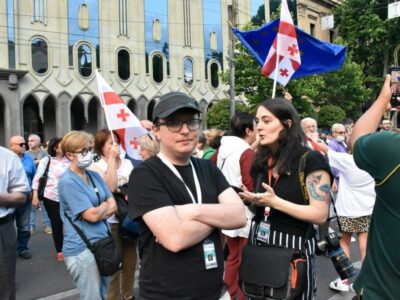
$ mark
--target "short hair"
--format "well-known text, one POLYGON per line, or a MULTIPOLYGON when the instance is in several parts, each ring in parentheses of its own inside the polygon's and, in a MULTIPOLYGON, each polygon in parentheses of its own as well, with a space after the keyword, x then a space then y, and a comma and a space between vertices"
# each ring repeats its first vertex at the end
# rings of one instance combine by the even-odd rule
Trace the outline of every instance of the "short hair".
POLYGON ((111 135, 111 134, 110 130, 106 129, 101 129, 96 133, 94 141, 94 148, 95 152, 99 155, 103 155, 102 150, 102 149, 104 145, 107 141, 111 135))
POLYGON ((306 123, 308 121, 314 121, 317 125, 317 123, 316 119, 309 117, 305 117, 307 118, 303 118, 300 123, 302 129, 304 130, 304 123, 306 123))
POLYGON ((230 125, 230 129, 229 133, 234 136, 242 138, 246 136, 246 129, 248 128, 252 131, 254 131, 254 126, 255 120, 253 116, 250 113, 246 112, 238 112, 231 118, 230 125))
POLYGON ((41 139, 39 135, 35 134, 30 134, 28 137, 28 141, 30 137, 31 138, 35 138, 40 144, 41 140, 41 139))
POLYGON ((208 147, 217 136, 221 136, 223 135, 223 131, 219 129, 211 129, 204 131, 204 132, 206 139, 206 144, 208 147))
POLYGON ((62 138, 58 137, 54 137, 49 140, 47 148, 47 151, 50 156, 55 157, 56 155, 56 151, 55 149, 60 142, 61 142, 62 138))
POLYGON ((150 132, 146 134, 139 137, 138 142, 141 148, 145 149, 150 152, 151 157, 152 156, 155 156, 160 150, 159 142, 157 141, 155 136, 150 132))
POLYGON ((337 129, 341 128, 345 128, 345 126, 343 124, 339 123, 335 123, 334 125, 333 123, 331 130, 333 134, 336 130, 337 132, 337 129))
POLYGON ((85 144, 93 141, 93 136, 90 134, 84 131, 70 131, 70 132, 66 134, 63 138, 61 142, 61 149, 64 154, 69 153, 67 152, 73 153, 78 149, 84 147, 85 144))

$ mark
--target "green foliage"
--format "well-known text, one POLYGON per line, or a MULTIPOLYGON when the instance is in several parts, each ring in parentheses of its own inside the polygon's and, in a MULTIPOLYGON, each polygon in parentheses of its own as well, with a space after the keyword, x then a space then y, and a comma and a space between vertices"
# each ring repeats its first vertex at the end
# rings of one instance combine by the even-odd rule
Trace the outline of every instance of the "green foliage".
MULTIPOLYGON (((214 128, 224 130, 228 130, 230 126, 230 103, 228 99, 224 99, 219 101, 212 105, 212 107, 208 109, 206 117, 206 123, 208 128, 214 128)), ((249 112, 249 107, 241 103, 235 102, 235 112, 249 112)))
POLYGON ((393 52, 396 46, 400 41, 400 33, 399 29, 400 21, 399 17, 387 21, 387 0, 347 0, 335 8, 335 23, 339 30, 339 35, 347 46, 349 53, 353 56, 353 61, 361 66, 366 86, 371 89, 371 98, 374 99, 379 91, 383 80, 383 76, 386 72, 388 66, 394 63, 393 56, 393 52))
POLYGON ((328 105, 321 107, 321 108, 318 115, 317 121, 320 128, 329 128, 335 123, 340 122, 345 118, 346 114, 346 112, 341 108, 337 106, 333 105, 328 105))

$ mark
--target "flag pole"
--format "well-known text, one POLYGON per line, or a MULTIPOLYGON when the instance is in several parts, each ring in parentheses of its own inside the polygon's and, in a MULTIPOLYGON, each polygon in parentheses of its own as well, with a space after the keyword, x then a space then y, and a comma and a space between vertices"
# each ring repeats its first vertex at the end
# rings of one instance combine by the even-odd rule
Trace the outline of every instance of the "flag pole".
POLYGON ((276 64, 274 76, 273 90, 272 93, 272 99, 274 99, 276 94, 277 78, 278 73, 279 57, 279 49, 280 45, 279 40, 280 40, 278 36, 279 32, 277 32, 277 43, 276 60, 276 64))
POLYGON ((107 127, 111 134, 113 144, 115 144, 115 138, 112 130, 110 130, 110 123, 108 113, 106 108, 105 107, 105 102, 103 92, 100 90, 99 81, 98 79, 100 75, 98 71, 98 69, 96 69, 96 81, 99 93, 100 99, 101 104, 104 112, 105 113, 105 117, 107 125, 107 127))

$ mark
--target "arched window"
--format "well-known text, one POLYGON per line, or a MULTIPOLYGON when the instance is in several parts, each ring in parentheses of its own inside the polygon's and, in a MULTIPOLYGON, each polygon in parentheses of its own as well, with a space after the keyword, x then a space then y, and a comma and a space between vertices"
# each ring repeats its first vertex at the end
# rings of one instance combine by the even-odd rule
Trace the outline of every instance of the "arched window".
POLYGON ((119 77, 123 80, 125 80, 129 79, 130 75, 130 56, 128 51, 124 49, 123 49, 118 52, 118 73, 119 77))
POLYGON ((184 82, 189 86, 191 86, 193 83, 193 63, 191 59, 189 58, 185 58, 184 61, 184 82))
POLYGON ((217 88, 219 86, 219 82, 218 71, 219 70, 218 65, 216 62, 212 62, 210 66, 211 80, 211 84, 213 88, 217 88))
POLYGON ((152 58, 153 74, 153 78, 155 82, 160 83, 163 81, 163 75, 164 77, 163 70, 163 57, 159 54, 154 54, 152 58))
POLYGON ((86 44, 83 44, 78 47, 78 69, 80 74, 84 77, 89 77, 92 73, 92 51, 90 47, 86 44))
POLYGON ((31 45, 31 49, 32 67, 35 72, 39 74, 44 74, 48 69, 48 47, 46 41, 40 38, 36 38, 32 40, 31 45))

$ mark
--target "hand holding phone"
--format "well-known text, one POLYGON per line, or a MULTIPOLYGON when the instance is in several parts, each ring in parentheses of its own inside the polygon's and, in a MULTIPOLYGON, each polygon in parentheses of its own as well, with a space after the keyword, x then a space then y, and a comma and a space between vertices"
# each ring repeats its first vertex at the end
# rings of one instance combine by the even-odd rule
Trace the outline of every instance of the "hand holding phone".
POLYGON ((400 102, 399 102, 398 98, 400 98, 400 67, 394 66, 393 65, 390 69, 391 79, 391 88, 392 94, 390 102, 391 106, 394 108, 398 106, 400 106, 400 102))

